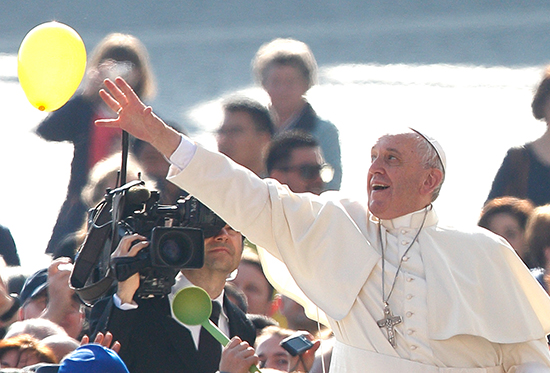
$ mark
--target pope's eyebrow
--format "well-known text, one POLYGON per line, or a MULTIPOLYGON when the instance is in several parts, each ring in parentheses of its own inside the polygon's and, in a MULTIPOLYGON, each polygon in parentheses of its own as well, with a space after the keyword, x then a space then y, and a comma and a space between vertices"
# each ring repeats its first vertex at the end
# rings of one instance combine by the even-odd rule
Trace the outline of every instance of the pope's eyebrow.
POLYGON ((397 154, 397 155, 401 155, 402 153, 396 148, 387 148, 386 151, 397 154))

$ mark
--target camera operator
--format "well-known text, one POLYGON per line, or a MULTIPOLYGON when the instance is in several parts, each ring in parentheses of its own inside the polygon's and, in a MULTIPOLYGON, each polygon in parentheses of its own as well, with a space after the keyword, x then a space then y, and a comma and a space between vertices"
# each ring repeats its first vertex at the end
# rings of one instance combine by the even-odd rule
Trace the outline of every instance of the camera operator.
MULTIPOLYGON (((144 299, 135 295, 140 285, 140 274, 136 273, 124 281, 119 282, 116 294, 109 301, 101 318, 107 321, 100 325, 100 331, 109 330, 122 345, 120 355, 131 372, 214 372, 218 370, 222 348, 216 341, 209 351, 204 345, 211 336, 200 326, 186 326, 178 322, 171 313, 170 303, 174 295, 182 288, 194 285, 201 287, 209 294, 212 300, 222 306, 218 320, 213 320, 229 337, 238 336, 253 346, 255 339, 255 329, 244 313, 229 301, 223 290, 227 277, 238 267, 243 247, 243 236, 226 224, 217 233, 205 234, 204 245, 204 266, 199 269, 182 269, 177 275, 175 284, 167 297, 151 297, 144 299)), ((132 234, 122 238, 111 258, 133 257, 150 244, 144 235, 132 234)))

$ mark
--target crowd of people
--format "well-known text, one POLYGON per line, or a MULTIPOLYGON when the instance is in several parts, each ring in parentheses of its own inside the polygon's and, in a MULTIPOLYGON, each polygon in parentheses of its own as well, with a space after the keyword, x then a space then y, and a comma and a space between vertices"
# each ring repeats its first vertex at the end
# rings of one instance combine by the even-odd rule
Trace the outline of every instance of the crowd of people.
MULTIPOLYGON (((339 191, 343 173, 338 127, 317 115, 306 96, 317 80, 317 63, 308 45, 295 39, 276 39, 260 46, 252 62, 253 76, 271 99, 267 107, 249 97, 233 96, 222 102, 223 119, 216 133, 218 152, 208 150, 193 141, 180 125, 160 117, 146 103, 154 95, 154 79, 145 46, 132 35, 110 34, 92 52, 84 86, 63 108, 49 115, 35 131, 47 141, 71 141, 75 148, 67 196, 45 251, 53 256, 49 266, 29 275, 21 266, 9 227, 0 226, 0 253, 4 259, 0 271, 0 371, 9 368, 40 372, 200 372, 241 373, 259 369, 264 372, 550 372, 550 351, 547 338, 550 328, 550 131, 535 141, 509 151, 495 177, 487 202, 480 209, 479 226, 463 232, 440 224, 432 203, 437 199, 446 175, 446 154, 436 139, 410 128, 389 132, 372 144, 366 203, 349 199, 339 191), (155 237, 119 220, 107 242, 94 243, 101 235, 89 233, 92 226, 98 231, 121 217, 114 213, 104 225, 102 212, 89 213, 126 180, 142 180, 150 191, 143 196, 142 189, 127 189, 133 204, 121 212, 144 212, 152 196, 169 208, 197 197, 198 208, 211 219, 201 225, 200 266, 160 266, 152 258, 146 267, 133 265, 152 253, 155 237), (181 320, 173 306, 180 290, 193 286, 203 288, 212 302, 209 321, 230 340, 223 345, 203 324, 192 325, 181 320), (77 265, 90 257, 81 250, 93 246, 112 248, 106 255, 108 273, 94 273, 111 281, 91 302, 72 279, 77 265)), ((547 70, 535 94, 532 107, 535 118, 550 121, 550 74, 547 70)), ((163 218, 167 228, 174 218, 163 218)))

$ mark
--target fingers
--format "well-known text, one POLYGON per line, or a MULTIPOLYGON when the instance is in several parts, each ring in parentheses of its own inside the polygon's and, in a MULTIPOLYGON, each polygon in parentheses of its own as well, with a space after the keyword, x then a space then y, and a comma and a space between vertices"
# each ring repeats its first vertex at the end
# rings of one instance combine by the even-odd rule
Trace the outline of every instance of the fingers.
POLYGON ((228 350, 232 350, 235 355, 241 358, 245 359, 250 357, 254 355, 255 351, 246 341, 242 341, 239 337, 233 337, 230 341, 225 348, 228 350))
POLYGON ((135 104, 137 103, 142 104, 141 100, 139 98, 132 88, 123 78, 119 77, 118 76, 115 80, 116 84, 121 92, 123 93, 125 98, 126 98, 128 104, 135 104))
POLYGON ((81 339, 80 345, 82 346, 83 345, 88 344, 90 340, 88 335, 84 335, 81 339))
POLYGON ((149 245, 149 243, 146 239, 146 237, 136 234, 131 234, 133 235, 124 236, 120 241, 115 251, 112 255, 112 257, 117 257, 128 256, 132 257, 136 255, 140 250, 149 245))
MULTIPOLYGON (((95 338, 93 343, 98 344, 111 349, 117 353, 120 351, 121 345, 118 341, 113 342, 113 336, 111 332, 107 331, 105 334, 98 332, 95 338)), ((84 345, 90 343, 89 335, 84 335, 81 340, 81 345, 84 345)))
POLYGON ((144 106, 140 99, 129 84, 121 77, 117 77, 114 82, 109 79, 105 79, 104 83, 112 97, 110 99, 104 94, 99 93, 110 108, 117 112, 119 108, 123 107, 127 105, 137 105, 144 106), (116 102, 119 105, 115 105, 116 102))
POLYGON ((232 348, 240 344, 242 341, 238 336, 234 336, 226 346, 227 349, 232 348))
POLYGON ((119 102, 112 97, 110 93, 109 93, 103 89, 99 90, 99 94, 103 101, 115 112, 119 111, 120 106, 119 102))
POLYGON ((72 258, 64 257, 59 257, 52 262, 48 268, 48 276, 51 276, 63 271, 70 272, 72 271, 73 265, 71 259, 72 258))
POLYGON ((107 332, 104 337, 104 339, 102 345, 109 348, 113 340, 113 336, 111 332, 107 332))
POLYGON ((94 343, 102 345, 103 343, 104 337, 105 337, 103 333, 99 332, 98 332, 94 340, 94 343))
POLYGON ((119 105, 115 108, 112 107, 111 104, 107 103, 115 112, 118 111, 118 108, 127 104, 128 103, 126 95, 123 92, 119 87, 121 86, 120 81, 127 85, 123 79, 119 78, 120 79, 116 79, 117 83, 116 85, 111 79, 104 79, 104 83, 113 99, 113 101, 117 102, 119 105))
POLYGON ((114 352, 119 353, 121 346, 120 342, 116 341, 115 341, 111 347, 111 348, 114 352))

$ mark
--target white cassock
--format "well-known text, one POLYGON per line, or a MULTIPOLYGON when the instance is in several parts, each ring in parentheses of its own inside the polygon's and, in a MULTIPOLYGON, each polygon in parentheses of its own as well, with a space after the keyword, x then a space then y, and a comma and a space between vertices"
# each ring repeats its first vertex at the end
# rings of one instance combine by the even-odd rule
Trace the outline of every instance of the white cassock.
MULTIPOLYGON (((430 209, 421 232, 404 259, 389 303, 394 315, 402 316, 403 322, 395 326, 397 347, 393 348, 388 341, 386 331, 378 326, 377 321, 383 318, 381 245, 377 219, 360 203, 345 199, 337 192, 329 192, 319 196, 293 193, 273 180, 263 180, 219 154, 197 147, 195 155, 184 139, 170 159, 173 164, 168 179, 201 200, 231 225, 285 264, 303 293, 325 313, 337 339, 332 359, 330 372, 550 372, 550 356, 545 338, 550 329, 550 299, 511 248, 505 241, 480 228, 462 231, 440 227, 434 211, 430 209)), ((391 287, 399 261, 420 227, 426 210, 417 212, 381 223, 382 239, 386 252, 385 279, 386 295, 391 287)), ((278 282, 277 273, 270 272, 270 278, 278 282)))

